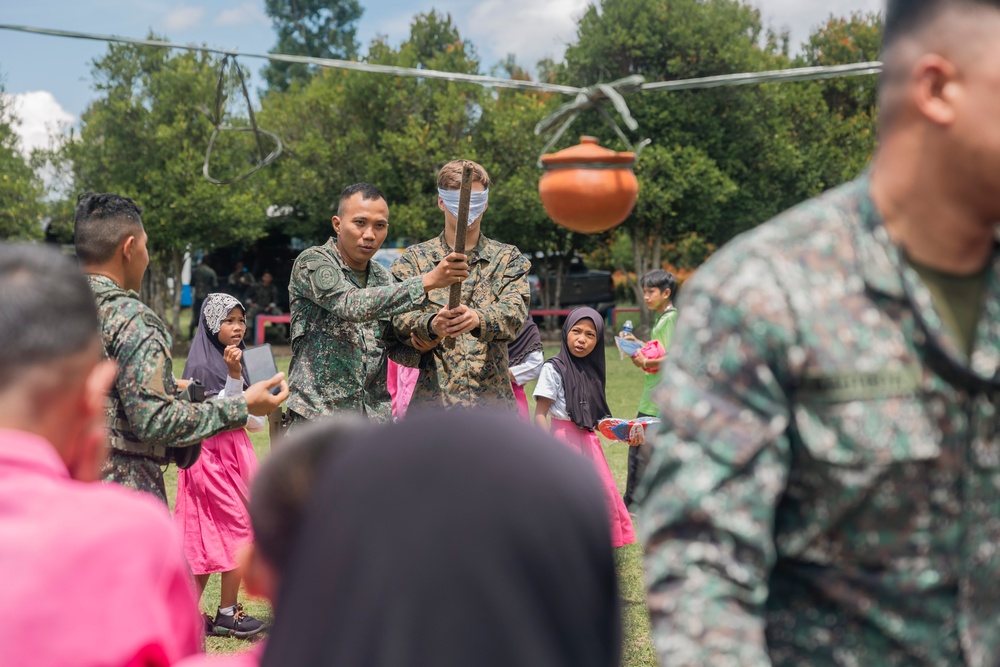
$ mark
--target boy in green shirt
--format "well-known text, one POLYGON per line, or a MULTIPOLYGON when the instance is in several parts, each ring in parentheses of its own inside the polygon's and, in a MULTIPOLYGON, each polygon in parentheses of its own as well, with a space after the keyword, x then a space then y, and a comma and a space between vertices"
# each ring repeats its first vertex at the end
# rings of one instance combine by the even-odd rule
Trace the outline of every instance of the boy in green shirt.
MULTIPOLYGON (((663 270, 654 270, 645 274, 640 281, 644 300, 648 308, 657 314, 650 336, 650 340, 658 340, 668 353, 672 341, 677 313, 671 302, 676 286, 676 279, 670 272, 663 270)), ((638 408, 638 417, 657 417, 658 409, 652 397, 653 392, 659 381, 658 371, 663 358, 653 359, 645 358, 640 351, 631 360, 639 369, 648 369, 655 372, 645 374, 643 391, 638 408)), ((652 451, 652 443, 629 447, 626 490, 623 499, 628 509, 634 511, 633 504, 634 492, 650 458, 652 451)))

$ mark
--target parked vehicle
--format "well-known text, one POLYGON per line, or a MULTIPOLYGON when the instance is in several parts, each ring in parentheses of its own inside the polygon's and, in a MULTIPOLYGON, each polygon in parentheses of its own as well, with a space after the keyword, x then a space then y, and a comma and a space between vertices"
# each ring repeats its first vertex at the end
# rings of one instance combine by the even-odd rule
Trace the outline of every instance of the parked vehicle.
POLYGON ((615 288, 611 272, 598 270, 590 270, 579 256, 545 255, 539 252, 535 256, 525 255, 532 263, 532 270, 528 277, 531 294, 530 309, 555 309, 557 288, 559 293, 559 309, 568 309, 581 306, 589 306, 602 313, 606 313, 615 306, 615 288), (556 283, 561 274, 561 287, 556 283))

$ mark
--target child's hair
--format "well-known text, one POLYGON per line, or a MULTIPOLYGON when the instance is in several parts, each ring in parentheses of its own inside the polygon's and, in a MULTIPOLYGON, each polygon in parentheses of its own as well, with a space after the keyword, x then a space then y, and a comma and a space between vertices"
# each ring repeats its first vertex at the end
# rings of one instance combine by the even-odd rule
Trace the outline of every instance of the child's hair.
POLYGON ((663 291, 669 290, 672 297, 676 290, 676 279, 674 275, 668 271, 661 269, 655 269, 644 274, 639 284, 643 288, 659 289, 663 291))
POLYGON ((254 535, 254 543, 267 562, 280 574, 285 573, 307 511, 307 505, 317 478, 325 468, 331 457, 367 426, 367 420, 350 416, 337 416, 301 427, 277 447, 274 452, 261 467, 253 483, 249 512, 254 535))

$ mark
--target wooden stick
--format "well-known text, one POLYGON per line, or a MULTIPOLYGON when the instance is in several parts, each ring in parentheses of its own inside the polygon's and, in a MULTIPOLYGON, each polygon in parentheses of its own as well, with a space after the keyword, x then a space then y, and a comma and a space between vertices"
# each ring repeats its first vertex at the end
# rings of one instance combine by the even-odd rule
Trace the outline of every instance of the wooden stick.
MULTIPOLYGON (((455 238, 453 252, 461 254, 465 254, 466 239, 474 168, 472 162, 464 161, 463 165, 459 205, 455 238)), ((451 285, 448 306, 450 310, 456 308, 461 304, 462 282, 451 285)), ((456 338, 448 337, 443 342, 446 349, 455 349, 456 338)))

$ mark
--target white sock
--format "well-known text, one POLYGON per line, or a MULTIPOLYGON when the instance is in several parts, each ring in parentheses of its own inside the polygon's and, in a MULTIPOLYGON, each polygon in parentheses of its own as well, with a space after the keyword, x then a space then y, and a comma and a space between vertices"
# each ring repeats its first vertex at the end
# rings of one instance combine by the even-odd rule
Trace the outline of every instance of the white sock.
POLYGON ((233 616, 235 613, 235 605, 229 607, 223 608, 220 607, 218 610, 219 613, 226 616, 233 616))

